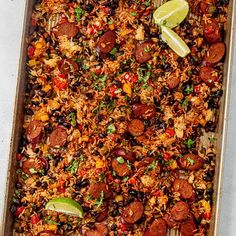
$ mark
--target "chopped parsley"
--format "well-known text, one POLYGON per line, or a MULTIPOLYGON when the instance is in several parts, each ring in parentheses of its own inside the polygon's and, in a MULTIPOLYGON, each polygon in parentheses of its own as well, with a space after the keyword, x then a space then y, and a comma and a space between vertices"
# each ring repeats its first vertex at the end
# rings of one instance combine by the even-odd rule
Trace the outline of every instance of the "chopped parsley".
POLYGON ((77 159, 74 159, 71 164, 71 165, 66 168, 66 170, 72 172, 70 173, 75 174, 78 168, 79 163, 77 159))
POLYGON ((55 221, 51 220, 51 216, 47 216, 45 219, 45 222, 48 224, 53 225, 57 225, 60 224, 55 221))
POLYGON ((142 3, 147 7, 149 7, 151 5, 151 1, 149 0, 142 3))
POLYGON ((130 12, 130 15, 134 16, 133 17, 137 16, 137 13, 135 12, 130 12))
POLYGON ((107 103, 103 102, 103 101, 99 103, 98 107, 93 110, 93 113, 97 114, 98 113, 105 108, 106 108, 108 113, 109 113, 114 109, 116 105, 114 101, 115 100, 111 100, 111 101, 107 103))
POLYGON ((184 143, 186 144, 188 149, 191 149, 193 145, 193 144, 196 142, 191 139, 189 139, 184 143))
POLYGON ((73 112, 72 111, 69 115, 70 120, 72 125, 75 126, 76 126, 76 114, 73 112))
POLYGON ((138 77, 138 81, 142 83, 146 84, 149 79, 151 75, 151 71, 148 70, 144 68, 139 68, 137 71, 138 77))
POLYGON ((108 134, 112 134, 116 132, 116 128, 115 128, 114 124, 109 124, 107 127, 107 132, 108 134))
POLYGON ((110 52, 110 54, 115 56, 117 52, 117 48, 114 47, 110 52))
POLYGON ((98 208, 103 204, 104 198, 104 192, 102 191, 101 190, 99 199, 97 199, 94 203, 97 207, 98 208))
POLYGON ((182 104, 182 106, 185 110, 187 108, 189 100, 188 102, 188 98, 185 98, 182 104))
POLYGON ((85 14, 85 12, 82 8, 78 7, 76 7, 75 10, 75 16, 77 21, 79 22, 84 14, 85 14))
POLYGON ((129 177, 130 176, 125 176, 124 178, 123 176, 123 181, 126 182, 128 181, 129 177))
POLYGON ((100 92, 101 90, 102 92, 102 90, 106 84, 107 79, 107 75, 101 75, 100 77, 94 76, 95 81, 94 84, 94 89, 95 89, 100 92))
POLYGON ((189 94, 193 92, 193 87, 188 85, 186 89, 185 90, 186 93, 189 94))
POLYGON ((194 160, 189 157, 187 157, 187 161, 191 164, 189 165, 194 165, 195 161, 196 160, 194 160))
POLYGON ((147 166, 146 172, 150 171, 154 169, 155 169, 158 163, 158 161, 156 161, 152 162, 149 166, 147 166))
POLYGON ((119 164, 123 164, 125 162, 123 157, 120 156, 116 158, 116 159, 119 164))
POLYGON ((147 53, 151 52, 151 48, 148 46, 144 48, 144 51, 147 53))

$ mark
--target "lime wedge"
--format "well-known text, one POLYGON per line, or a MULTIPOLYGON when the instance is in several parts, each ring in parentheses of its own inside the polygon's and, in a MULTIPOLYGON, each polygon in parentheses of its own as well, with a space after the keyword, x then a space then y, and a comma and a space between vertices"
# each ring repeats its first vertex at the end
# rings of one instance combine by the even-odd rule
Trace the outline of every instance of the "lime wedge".
POLYGON ((188 13, 189 9, 189 5, 187 1, 183 0, 171 0, 162 5, 158 8, 156 10, 153 15, 154 21, 156 24, 161 25, 168 26, 166 27, 172 28, 176 27, 178 25, 184 20, 188 13))
POLYGON ((50 210, 63 213, 70 215, 79 216, 77 217, 83 218, 83 210, 80 204, 73 200, 73 199, 62 197, 58 198, 55 198, 49 201, 45 206, 46 210, 50 210))
POLYGON ((162 32, 161 37, 163 41, 167 43, 170 48, 177 54, 181 57, 185 57, 190 53, 190 49, 189 48, 186 44, 174 31, 167 27, 163 26, 161 26, 161 30, 162 32))

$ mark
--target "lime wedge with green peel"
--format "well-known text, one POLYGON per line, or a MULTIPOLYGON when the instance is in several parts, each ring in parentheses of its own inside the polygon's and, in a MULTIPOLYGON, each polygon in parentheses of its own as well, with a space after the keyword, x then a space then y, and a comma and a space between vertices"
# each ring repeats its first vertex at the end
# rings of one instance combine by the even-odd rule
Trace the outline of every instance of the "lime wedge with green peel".
POLYGON ((167 27, 163 26, 161 26, 161 30, 162 32, 161 37, 163 41, 167 43, 170 48, 177 54, 181 57, 185 57, 190 53, 190 49, 189 48, 186 44, 174 31, 167 27))
POLYGON ((156 10, 153 15, 154 22, 159 25, 161 26, 162 25, 166 26, 170 28, 173 28, 179 25, 186 17, 189 11, 189 5, 187 1, 183 0, 171 0, 162 5, 158 8, 156 10))
POLYGON ((83 210, 80 204, 73 200, 73 199, 62 197, 58 198, 55 198, 49 201, 45 206, 46 210, 50 210, 63 213, 70 215, 79 216, 77 217, 83 218, 83 210))

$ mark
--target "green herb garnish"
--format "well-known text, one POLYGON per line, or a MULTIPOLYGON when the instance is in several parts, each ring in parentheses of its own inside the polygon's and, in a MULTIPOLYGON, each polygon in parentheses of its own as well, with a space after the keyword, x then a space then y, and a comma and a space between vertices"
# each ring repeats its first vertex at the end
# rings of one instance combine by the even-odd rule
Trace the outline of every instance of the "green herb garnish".
POLYGON ((130 15, 134 16, 133 17, 137 16, 137 13, 135 12, 130 12, 130 15))
POLYGON ((125 162, 123 157, 120 156, 116 158, 116 159, 119 164, 123 164, 125 162))
POLYGON ((184 143, 187 145, 188 149, 191 149, 192 147, 195 142, 196 141, 191 140, 193 139, 189 139, 184 143))
POLYGON ((97 207, 98 208, 103 204, 104 198, 104 193, 105 192, 101 191, 99 199, 97 199, 94 203, 97 207))
POLYGON ((72 172, 70 173, 75 174, 78 168, 79 163, 77 159, 74 159, 71 164, 71 165, 66 168, 66 170, 72 172))
POLYGON ((84 14, 85 14, 85 12, 82 8, 78 7, 76 8, 75 9, 75 16, 77 21, 79 22, 84 14))
POLYGON ((107 127, 107 132, 108 134, 112 134, 116 132, 116 128, 115 128, 114 124, 109 124, 107 127))

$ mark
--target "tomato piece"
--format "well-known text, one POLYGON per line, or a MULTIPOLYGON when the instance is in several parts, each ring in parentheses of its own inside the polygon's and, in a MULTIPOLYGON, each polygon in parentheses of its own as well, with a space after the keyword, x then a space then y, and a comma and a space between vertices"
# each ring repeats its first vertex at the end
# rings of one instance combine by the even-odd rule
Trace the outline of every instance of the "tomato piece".
POLYGON ((129 73, 126 73, 124 77, 125 79, 126 80, 132 83, 134 83, 138 81, 138 76, 135 74, 131 73, 127 72, 129 73))
POLYGON ((37 26, 37 22, 36 19, 32 18, 31 21, 31 25, 35 27, 37 26))
POLYGON ((33 224, 37 224, 40 220, 37 214, 34 214, 31 218, 30 223, 33 224))
POLYGON ((25 210, 24 206, 21 206, 17 208, 14 214, 16 218, 17 217, 24 211, 24 208, 25 210))
POLYGON ((117 86, 116 85, 112 85, 109 89, 109 91, 112 96, 113 97, 117 97, 117 93, 116 92, 117 90, 117 86))
POLYGON ((203 215, 204 219, 209 220, 210 220, 211 216, 211 213, 209 212, 205 212, 203 215))
POLYGON ((200 87, 199 86, 195 86, 194 88, 194 92, 197 94, 201 93, 200 92, 200 87))
POLYGON ((165 133, 166 131, 166 135, 167 133, 170 137, 174 137, 175 133, 175 130, 173 129, 166 129, 165 133))
POLYGON ((60 90, 65 90, 67 88, 68 84, 66 79, 62 78, 61 79, 59 78, 53 78, 53 82, 56 87, 60 90))
POLYGON ((27 54, 30 59, 33 58, 35 50, 35 47, 31 45, 29 45, 27 49, 27 54))
POLYGON ((131 177, 128 181, 128 183, 133 185, 137 183, 137 179, 135 177, 131 177))
POLYGON ((169 153, 164 153, 163 156, 164 160, 167 161, 171 158, 172 155, 169 153))

